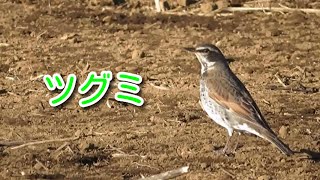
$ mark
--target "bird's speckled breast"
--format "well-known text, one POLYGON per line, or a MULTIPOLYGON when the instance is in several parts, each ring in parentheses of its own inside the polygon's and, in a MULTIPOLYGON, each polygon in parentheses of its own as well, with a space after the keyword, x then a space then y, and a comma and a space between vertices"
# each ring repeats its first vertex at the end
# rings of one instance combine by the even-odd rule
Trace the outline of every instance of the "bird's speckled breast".
POLYGON ((233 129, 228 122, 228 115, 224 107, 223 107, 210 98, 208 94, 208 90, 203 80, 201 80, 200 83, 200 97, 201 103, 204 109, 211 119, 221 126, 222 126, 227 129, 229 133, 232 133, 233 129))

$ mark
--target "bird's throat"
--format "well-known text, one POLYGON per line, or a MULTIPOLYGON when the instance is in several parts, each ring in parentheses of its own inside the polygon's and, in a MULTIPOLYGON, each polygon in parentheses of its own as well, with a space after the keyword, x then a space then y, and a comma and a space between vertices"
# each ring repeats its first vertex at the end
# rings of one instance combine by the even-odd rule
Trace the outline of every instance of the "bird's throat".
POLYGON ((210 62, 208 63, 201 63, 201 74, 202 74, 209 70, 210 69, 214 69, 215 67, 215 62, 210 62))

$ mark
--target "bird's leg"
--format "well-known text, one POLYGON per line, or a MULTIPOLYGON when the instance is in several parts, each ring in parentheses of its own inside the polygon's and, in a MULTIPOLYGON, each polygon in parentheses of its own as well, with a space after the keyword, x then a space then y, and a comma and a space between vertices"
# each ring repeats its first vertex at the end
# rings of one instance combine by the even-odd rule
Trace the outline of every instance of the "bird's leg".
POLYGON ((223 147, 222 154, 226 154, 227 151, 230 143, 231 141, 231 137, 233 136, 228 136, 227 141, 224 148, 223 147))
POLYGON ((239 132, 236 139, 236 143, 235 143, 234 147, 231 152, 235 153, 236 149, 237 150, 239 142, 239 138, 241 134, 240 132, 239 132))
POLYGON ((224 148, 217 151, 219 152, 216 153, 224 155, 228 155, 230 152, 229 153, 229 148, 231 140, 233 134, 233 130, 232 128, 228 129, 230 128, 227 129, 228 133, 228 136, 227 141, 224 148))
POLYGON ((215 151, 217 154, 224 155, 228 154, 229 145, 231 141, 231 137, 233 136, 228 136, 227 141, 223 149, 215 150, 215 151))

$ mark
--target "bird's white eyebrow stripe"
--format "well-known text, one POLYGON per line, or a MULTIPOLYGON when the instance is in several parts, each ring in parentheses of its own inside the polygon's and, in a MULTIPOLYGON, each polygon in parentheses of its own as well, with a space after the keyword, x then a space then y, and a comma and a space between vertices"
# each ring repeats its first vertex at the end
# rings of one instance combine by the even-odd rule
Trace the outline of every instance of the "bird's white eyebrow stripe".
POLYGON ((208 49, 210 48, 204 47, 197 47, 196 50, 201 50, 208 49))
POLYGON ((197 46, 196 51, 206 50, 207 49, 211 51, 216 51, 214 52, 220 53, 218 49, 209 47, 198 47, 197 46))

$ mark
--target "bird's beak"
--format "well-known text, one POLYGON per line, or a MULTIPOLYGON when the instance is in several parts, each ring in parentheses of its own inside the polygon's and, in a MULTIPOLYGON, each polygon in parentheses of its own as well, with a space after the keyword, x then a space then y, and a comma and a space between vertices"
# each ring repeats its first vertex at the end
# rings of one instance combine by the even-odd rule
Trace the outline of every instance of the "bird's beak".
POLYGON ((196 49, 191 47, 187 47, 183 48, 183 49, 189 52, 196 52, 196 49))

